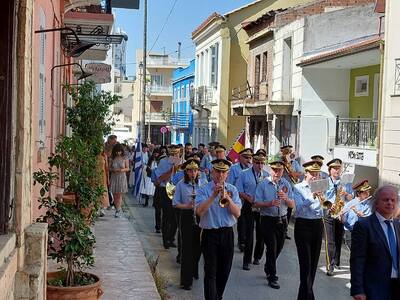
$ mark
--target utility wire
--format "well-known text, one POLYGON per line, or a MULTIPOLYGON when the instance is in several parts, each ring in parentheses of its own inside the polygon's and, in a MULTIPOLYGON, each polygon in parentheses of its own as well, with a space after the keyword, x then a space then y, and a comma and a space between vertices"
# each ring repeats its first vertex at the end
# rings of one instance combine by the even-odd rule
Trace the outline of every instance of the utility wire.
POLYGON ((147 55, 149 55, 156 44, 166 25, 173 11, 178 0, 174 0, 174 2, 165 21, 153 44, 149 51, 148 51, 147 55))

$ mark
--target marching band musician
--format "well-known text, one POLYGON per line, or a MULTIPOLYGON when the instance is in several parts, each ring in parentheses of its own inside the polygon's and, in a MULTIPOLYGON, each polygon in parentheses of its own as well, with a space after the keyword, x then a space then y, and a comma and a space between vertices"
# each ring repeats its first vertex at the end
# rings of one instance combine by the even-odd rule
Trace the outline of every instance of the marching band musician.
MULTIPOLYGON (((236 163, 230 168, 227 180, 227 182, 235 186, 241 172, 251 167, 251 162, 253 151, 251 148, 246 148, 239 152, 239 162, 236 163)), ((243 252, 245 245, 245 239, 246 237, 243 224, 243 218, 242 213, 238 220, 237 226, 238 236, 238 246, 240 251, 243 252)))
POLYGON ((266 249, 266 262, 264 268, 267 278, 269 286, 275 289, 279 289, 278 278, 276 275, 276 261, 283 247, 288 223, 286 217, 288 207, 294 207, 294 201, 292 195, 292 188, 290 184, 286 179, 282 178, 284 165, 280 157, 273 157, 269 163, 271 170, 271 175, 257 186, 256 190, 254 208, 260 208, 262 230, 266 249))
POLYGON ((218 144, 219 146, 219 142, 211 142, 207 145, 209 146, 208 150, 209 150, 208 154, 206 151, 204 154, 200 164, 200 168, 206 175, 208 179, 208 181, 211 181, 211 174, 212 166, 211 161, 215 160, 216 159, 215 154, 215 148, 218 144))
POLYGON ((343 209, 343 213, 341 215, 341 221, 343 222, 345 230, 345 241, 350 250, 351 246, 351 232, 355 223, 357 222, 360 217, 366 217, 372 214, 370 197, 371 187, 368 182, 368 180, 364 180, 352 186, 356 197, 352 200, 346 203, 343 209))
MULTIPOLYGON (((175 186, 176 185, 183 179, 184 179, 184 175, 185 173, 183 168, 179 168, 181 169, 175 173, 172 177, 172 182, 175 186)), ((189 155, 188 155, 186 159, 187 160, 194 159, 198 161, 200 165, 200 158, 198 154, 197 153, 193 153, 189 155)), ((205 173, 199 169, 199 176, 202 181, 207 181, 207 177, 205 173)))
POLYGON ((311 192, 310 186, 310 182, 319 179, 322 163, 319 161, 310 161, 303 164, 305 172, 305 177, 303 181, 295 185, 294 190, 294 196, 296 208, 295 213, 295 218, 294 237, 298 256, 300 272, 300 282, 297 300, 314 300, 313 286, 319 259, 322 241, 323 225, 323 212, 318 197, 311 192))
POLYGON ((188 157, 188 159, 181 167, 184 171, 184 179, 177 183, 174 195, 173 202, 174 207, 181 210, 180 213, 179 228, 181 236, 181 255, 180 260, 181 264, 180 283, 181 287, 186 290, 190 290, 193 282, 193 278, 198 279, 198 263, 201 255, 200 242, 200 229, 198 226, 194 209, 194 202, 196 193, 201 185, 207 183, 207 181, 200 179, 199 167, 200 163, 199 159, 192 158, 188 157))
MULTIPOLYGON (((283 177, 292 185, 292 187, 302 179, 303 171, 299 163, 294 159, 293 146, 289 145, 285 145, 281 147, 281 151, 282 159, 284 163, 284 173, 283 177)), ((288 209, 287 217, 288 223, 290 222, 290 218, 292 213, 292 208, 288 209)), ((290 236, 289 236, 286 231, 285 236, 285 238, 291 240, 290 236)))
MULTIPOLYGON (((250 270, 251 259, 253 255, 254 227, 254 222, 255 220, 253 215, 252 206, 254 202, 255 194, 257 185, 261 183, 263 179, 269 176, 268 172, 264 171, 263 168, 266 158, 262 153, 253 156, 253 166, 239 173, 238 179, 236 182, 236 186, 243 204, 242 206, 241 213, 242 224, 245 238, 245 243, 243 259, 243 270, 250 270)), ((261 254, 257 253, 257 259, 261 258, 262 252, 261 254)), ((243 155, 251 152, 242 152, 243 155)))
POLYGON ((163 240, 163 245, 165 249, 169 249, 171 247, 176 247, 174 241, 177 228, 175 214, 173 209, 171 200, 169 199, 165 188, 175 170, 180 162, 180 147, 172 145, 169 149, 169 156, 161 159, 155 171, 156 175, 155 185, 159 187, 157 197, 160 197, 161 201, 162 215, 162 224, 161 228, 163 240))
MULTIPOLYGON (((254 257, 253 264, 255 265, 259 265, 264 252, 264 242, 262 230, 261 225, 261 221, 260 210, 258 209, 254 209, 253 207, 253 216, 255 221, 256 233, 256 240, 254 252, 254 257)), ((267 156, 267 151, 261 148, 256 151, 256 155, 260 154, 265 156, 266 158, 267 156)), ((269 166, 266 164, 264 164, 263 169, 263 171, 267 172, 269 175, 269 166)))
POLYGON ((340 184, 340 178, 342 171, 342 160, 335 158, 327 163, 329 176, 329 186, 326 192, 326 199, 332 203, 332 208, 329 210, 324 210, 324 220, 326 235, 326 256, 327 260, 326 265, 328 276, 333 276, 334 268, 340 269, 340 259, 341 249, 344 232, 344 227, 340 220, 331 216, 331 212, 335 209, 335 203, 337 199, 344 199, 346 202, 352 200, 353 194, 351 183, 347 183, 344 187, 340 184))
POLYGON ((222 299, 225 288, 231 269, 234 251, 234 236, 233 227, 237 219, 240 215, 241 203, 236 187, 225 182, 226 180, 231 163, 224 159, 217 159, 212 162, 213 167, 211 176, 212 181, 202 186, 199 190, 196 196, 195 205, 196 212, 200 217, 200 226, 202 230, 201 246, 204 258, 204 298, 207 300, 217 300, 222 299))
MULTIPOLYGON (((312 157, 311 155, 311 160, 316 161, 320 161, 322 164, 323 166, 324 157, 320 155, 313 155, 312 157)), ((329 175, 325 172, 321 170, 320 173, 320 179, 325 179, 329 177, 329 175)))
POLYGON ((220 144, 215 147, 215 159, 226 159, 226 147, 224 145, 220 144))

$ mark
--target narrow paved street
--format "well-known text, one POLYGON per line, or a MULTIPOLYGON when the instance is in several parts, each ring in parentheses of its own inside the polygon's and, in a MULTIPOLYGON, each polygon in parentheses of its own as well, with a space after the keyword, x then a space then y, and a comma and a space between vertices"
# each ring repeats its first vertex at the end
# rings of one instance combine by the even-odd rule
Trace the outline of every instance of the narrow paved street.
MULTIPOLYGON (((236 247, 233 264, 230 276, 224 296, 224 299, 232 300, 249 299, 253 300, 270 299, 296 299, 298 286, 299 276, 298 262, 294 240, 286 240, 284 248, 278 260, 278 270, 279 282, 281 286, 280 290, 275 290, 267 286, 267 282, 263 270, 263 263, 257 266, 251 265, 251 271, 242 271, 242 255, 236 247)), ((166 250, 162 247, 161 235, 154 232, 154 210, 152 206, 144 208, 136 203, 138 202, 131 197, 125 200, 129 207, 130 220, 133 224, 143 245, 146 256, 155 258, 159 257, 159 263, 158 268, 160 272, 168 281, 167 288, 167 292, 172 299, 187 300, 203 299, 203 290, 202 273, 198 281, 194 281, 192 291, 185 291, 179 288, 179 266, 176 262, 176 258, 177 250, 173 248, 166 250)), ((342 270, 336 271, 334 277, 329 277, 325 275, 324 270, 325 258, 324 251, 321 251, 320 264, 315 283, 314 290, 317 299, 328 300, 334 300, 351 299, 348 288, 350 275, 349 271, 348 262, 349 251, 343 248, 342 253, 342 270)), ((292 225, 290 234, 293 238, 293 227, 292 225)))

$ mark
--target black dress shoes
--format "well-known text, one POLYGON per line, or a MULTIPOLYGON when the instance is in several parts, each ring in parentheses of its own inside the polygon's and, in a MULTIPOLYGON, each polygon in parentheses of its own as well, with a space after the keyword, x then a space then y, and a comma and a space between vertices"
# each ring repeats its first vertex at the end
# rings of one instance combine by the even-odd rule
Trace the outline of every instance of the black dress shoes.
POLYGON ((280 289, 280 286, 276 280, 272 280, 268 282, 268 285, 272 288, 276 289, 280 289))
POLYGON ((192 286, 188 285, 187 286, 185 285, 181 287, 182 289, 187 290, 191 290, 192 288, 192 286))
POLYGON ((174 248, 176 248, 177 247, 175 243, 174 242, 170 242, 169 245, 169 247, 174 248))
POLYGON ((253 264, 255 265, 259 265, 260 263, 259 259, 254 259, 253 264))
POLYGON ((250 267, 248 263, 244 263, 243 266, 243 270, 249 271, 250 269, 250 267))

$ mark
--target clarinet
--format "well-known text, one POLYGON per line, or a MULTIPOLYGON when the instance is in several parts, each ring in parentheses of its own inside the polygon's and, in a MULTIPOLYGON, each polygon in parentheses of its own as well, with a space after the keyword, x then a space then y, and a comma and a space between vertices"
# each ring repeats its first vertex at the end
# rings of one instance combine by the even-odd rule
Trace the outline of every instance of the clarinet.
MULTIPOLYGON (((278 193, 281 191, 285 193, 287 193, 287 187, 283 185, 282 188, 280 187, 279 182, 275 185, 276 189, 277 197, 279 199, 278 193)), ((282 224, 283 223, 281 213, 280 206, 277 207, 278 211, 278 224, 282 224)))
POLYGON ((192 192, 191 196, 193 205, 193 224, 197 226, 198 225, 197 220, 197 218, 195 210, 195 199, 196 195, 195 186, 195 181, 193 178, 191 181, 192 188, 192 192))

